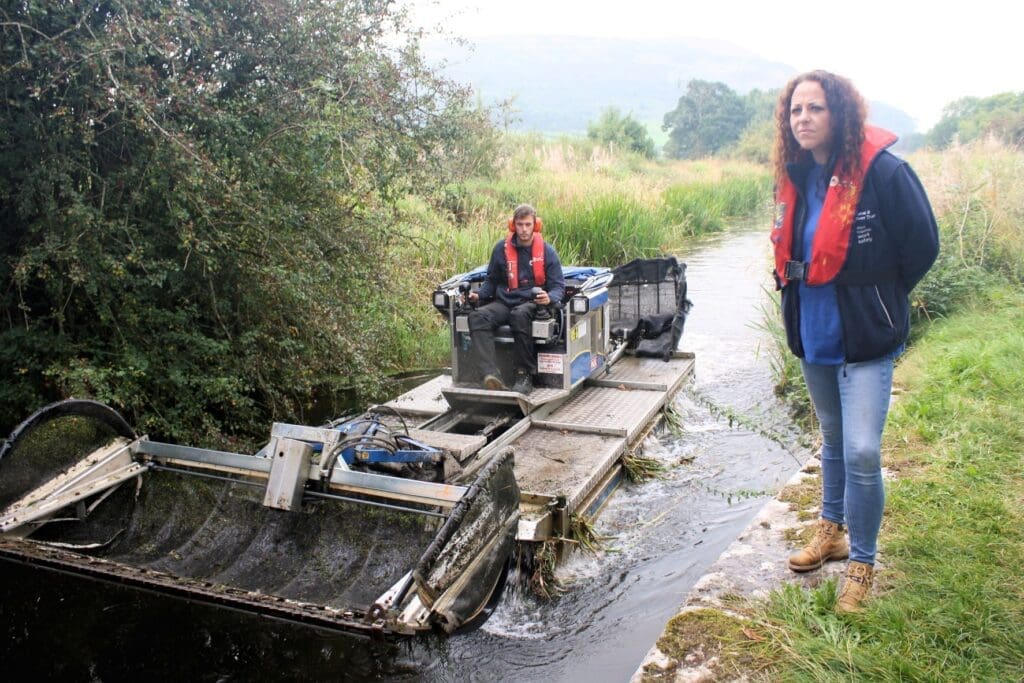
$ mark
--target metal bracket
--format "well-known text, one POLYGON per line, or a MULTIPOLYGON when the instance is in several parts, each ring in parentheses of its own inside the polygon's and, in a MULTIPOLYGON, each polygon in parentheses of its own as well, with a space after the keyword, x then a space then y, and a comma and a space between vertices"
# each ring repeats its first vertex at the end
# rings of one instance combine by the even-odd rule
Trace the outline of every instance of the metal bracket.
POLYGON ((313 447, 310 443, 287 438, 278 438, 263 503, 267 507, 291 511, 297 511, 301 506, 302 496, 309 473, 313 447))
POLYGON ((274 423, 271 432, 271 439, 268 449, 268 453, 276 453, 279 449, 276 442, 280 439, 292 439, 306 442, 323 444, 323 450, 320 456, 320 479, 325 480, 331 476, 332 465, 334 470, 349 470, 348 466, 340 454, 334 454, 340 442, 346 435, 336 429, 311 427, 284 423, 274 423))

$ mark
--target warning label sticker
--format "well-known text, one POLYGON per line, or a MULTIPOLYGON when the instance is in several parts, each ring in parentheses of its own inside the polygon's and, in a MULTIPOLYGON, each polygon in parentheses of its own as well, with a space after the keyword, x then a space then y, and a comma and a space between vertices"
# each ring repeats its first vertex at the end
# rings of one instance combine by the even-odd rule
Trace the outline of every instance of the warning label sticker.
POLYGON ((545 353, 538 353, 537 358, 538 372, 550 374, 563 374, 563 365, 562 361, 563 357, 559 354, 545 353))

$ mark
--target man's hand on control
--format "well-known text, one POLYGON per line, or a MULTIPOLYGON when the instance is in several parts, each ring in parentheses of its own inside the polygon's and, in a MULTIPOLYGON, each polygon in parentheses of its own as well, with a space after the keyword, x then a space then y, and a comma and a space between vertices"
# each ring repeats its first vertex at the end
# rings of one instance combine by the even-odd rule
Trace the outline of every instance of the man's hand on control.
POLYGON ((534 303, 542 305, 548 305, 551 301, 548 292, 543 291, 534 297, 534 303))

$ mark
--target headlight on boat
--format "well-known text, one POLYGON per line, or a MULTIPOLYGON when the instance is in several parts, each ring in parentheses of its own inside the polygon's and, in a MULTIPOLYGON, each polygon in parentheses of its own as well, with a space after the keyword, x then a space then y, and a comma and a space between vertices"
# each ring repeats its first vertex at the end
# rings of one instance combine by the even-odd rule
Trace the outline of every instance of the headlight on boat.
POLYGON ((582 296, 578 296, 571 299, 571 309, 574 314, 586 314, 589 310, 589 298, 582 296))
POLYGON ((449 308, 449 296, 446 292, 442 291, 435 291, 433 295, 433 303, 435 307, 445 309, 449 308))

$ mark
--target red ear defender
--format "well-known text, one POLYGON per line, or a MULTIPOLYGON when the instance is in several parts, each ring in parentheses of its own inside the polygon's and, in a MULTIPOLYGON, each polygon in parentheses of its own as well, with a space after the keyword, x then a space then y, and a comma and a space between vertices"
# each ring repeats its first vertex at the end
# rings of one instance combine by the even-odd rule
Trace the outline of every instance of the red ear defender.
MULTIPOLYGON (((535 223, 534 232, 538 233, 542 232, 543 222, 539 216, 535 216, 535 223)), ((510 218, 508 224, 508 229, 510 233, 515 231, 514 219, 510 218)))

